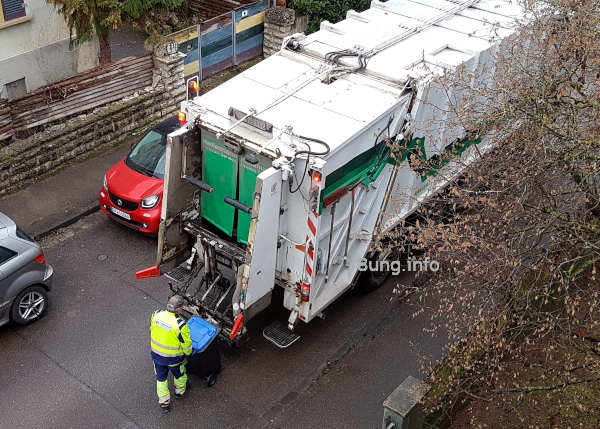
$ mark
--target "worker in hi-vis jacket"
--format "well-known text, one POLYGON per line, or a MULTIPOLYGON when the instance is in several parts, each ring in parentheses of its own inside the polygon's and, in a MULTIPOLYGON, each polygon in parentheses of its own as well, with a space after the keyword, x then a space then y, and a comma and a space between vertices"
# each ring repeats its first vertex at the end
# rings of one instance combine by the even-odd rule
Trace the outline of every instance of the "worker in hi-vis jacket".
POLYGON ((159 404, 164 413, 170 412, 170 396, 167 378, 169 370, 174 376, 175 398, 182 398, 188 386, 185 364, 185 357, 192 353, 192 343, 189 330, 185 320, 180 315, 183 309, 184 301, 182 297, 174 294, 168 301, 166 310, 156 312, 152 315, 150 328, 151 338, 151 355, 153 360, 157 383, 157 392, 159 404))

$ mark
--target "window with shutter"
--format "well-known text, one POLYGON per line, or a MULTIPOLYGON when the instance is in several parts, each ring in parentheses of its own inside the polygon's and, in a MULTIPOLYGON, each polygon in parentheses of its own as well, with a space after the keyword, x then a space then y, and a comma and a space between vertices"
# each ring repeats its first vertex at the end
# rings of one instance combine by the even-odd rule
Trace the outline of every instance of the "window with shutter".
POLYGON ((2 5, 2 9, 4 21, 7 21, 18 18, 26 16, 24 1, 22 0, 0 0, 2 5))

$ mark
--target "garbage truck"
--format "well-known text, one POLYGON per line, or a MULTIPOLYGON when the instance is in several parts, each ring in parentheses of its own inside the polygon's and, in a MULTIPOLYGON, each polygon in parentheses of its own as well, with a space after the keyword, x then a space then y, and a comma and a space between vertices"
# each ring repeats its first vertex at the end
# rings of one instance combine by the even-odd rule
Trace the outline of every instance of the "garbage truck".
POLYGON ((376 0, 363 12, 348 11, 345 19, 337 23, 322 22, 319 31, 308 35, 300 33, 284 38, 281 50, 201 96, 186 98, 179 114, 182 127, 167 137, 163 201, 156 264, 135 274, 139 278, 164 275, 174 291, 187 298, 187 310, 212 322, 229 341, 239 341, 247 332, 244 324, 271 304, 275 289, 280 290, 280 304, 290 313, 286 320, 265 327, 262 335, 282 349, 299 339, 295 326, 323 315, 324 310, 349 289, 360 283, 366 289, 375 289, 386 277, 380 273, 360 270, 361 263, 389 259, 390 251, 382 251, 377 238, 389 231, 401 231, 404 220, 492 147, 490 135, 482 135, 451 120, 453 100, 461 94, 449 94, 440 78, 463 69, 480 77, 479 84, 493 81, 495 56, 515 30, 515 20, 524 14, 518 5, 502 0, 376 0))

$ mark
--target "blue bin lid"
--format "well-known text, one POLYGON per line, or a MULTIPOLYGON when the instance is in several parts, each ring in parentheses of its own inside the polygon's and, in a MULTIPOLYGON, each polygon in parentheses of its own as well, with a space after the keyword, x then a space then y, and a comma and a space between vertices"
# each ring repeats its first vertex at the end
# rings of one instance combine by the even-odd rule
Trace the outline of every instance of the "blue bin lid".
POLYGON ((189 329, 192 342, 193 353, 204 351, 212 341, 219 334, 219 329, 212 324, 198 316, 193 316, 186 322, 189 329))

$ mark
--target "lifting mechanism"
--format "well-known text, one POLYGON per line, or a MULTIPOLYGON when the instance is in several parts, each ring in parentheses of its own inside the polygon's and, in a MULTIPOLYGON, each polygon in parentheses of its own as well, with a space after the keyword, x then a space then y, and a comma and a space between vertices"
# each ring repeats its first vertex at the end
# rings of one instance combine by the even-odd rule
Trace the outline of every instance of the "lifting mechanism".
POLYGON ((230 243, 189 220, 184 227, 185 231, 196 238, 191 255, 184 263, 165 274, 170 281, 171 290, 185 298, 193 312, 210 320, 218 320, 225 323, 224 328, 230 334, 234 321, 233 309, 231 304, 236 285, 237 273, 243 263, 245 254, 242 249, 230 243))

